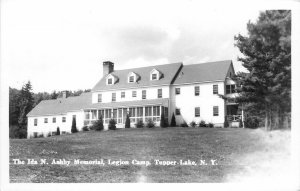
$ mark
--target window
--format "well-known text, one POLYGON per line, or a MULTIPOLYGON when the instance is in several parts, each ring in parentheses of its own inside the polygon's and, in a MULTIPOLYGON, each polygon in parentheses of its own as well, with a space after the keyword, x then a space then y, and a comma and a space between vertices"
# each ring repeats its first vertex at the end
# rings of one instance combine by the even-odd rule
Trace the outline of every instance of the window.
POLYGON ((195 96, 199 96, 200 94, 200 87, 199 86, 195 86, 195 96))
POLYGON ((136 120, 139 121, 139 120, 143 120, 143 107, 137 107, 137 116, 136 120))
POLYGON ((54 123, 56 123, 56 118, 54 116, 52 119, 53 124, 54 123))
POLYGON ((157 75, 158 74, 154 73, 152 75, 152 80, 157 80, 157 75))
POLYGON ((137 92, 136 91, 132 91, 132 97, 136 97, 137 92))
POLYGON ((176 116, 177 115, 180 115, 181 114, 180 109, 177 108, 175 111, 176 116))
POLYGON ((175 88, 175 94, 178 95, 180 94, 180 88, 175 88))
POLYGON ((105 109, 105 117, 104 115, 105 119, 104 117, 104 123, 107 124, 108 124, 109 120, 111 117, 111 109, 105 109))
POLYGON ((62 122, 66 122, 66 117, 62 117, 62 122))
POLYGON ((48 118, 44 118, 44 123, 48 123, 48 118))
POLYGON ((102 94, 98 94, 98 103, 101 102, 102 102, 102 94))
POLYGON ((136 108, 129 108, 129 110, 130 122, 135 123, 136 121, 136 108))
POLYGON ((237 92, 235 90, 235 85, 234 84, 232 85, 226 85, 226 94, 229 94, 237 92))
POLYGON ((85 112, 85 119, 88 119, 86 120, 90 119, 90 117, 89 112, 85 112))
POLYGON ((219 107, 217 106, 213 106, 213 116, 219 116, 219 107))
POLYGON ((131 83, 134 82, 134 76, 130 76, 129 79, 130 84, 131 83))
POLYGON ((112 102, 116 101, 116 93, 112 93, 112 102))
POLYGON ((158 89, 158 98, 162 98, 162 89, 158 89))
POLYGON ((160 106, 153 106, 153 121, 155 122, 160 120, 160 106))
POLYGON ((200 107, 195 107, 195 117, 200 117, 200 107))
POLYGON ((218 85, 213 85, 213 94, 218 94, 218 85))
POLYGON ((142 90, 142 99, 146 99, 146 90, 142 90))
POLYGON ((109 78, 107 83, 110 85, 112 84, 112 78, 109 78))
POLYGON ((121 98, 125 98, 125 92, 121 92, 121 98))
POLYGON ((39 119, 34 119, 34 126, 37 126, 38 120, 39 119))

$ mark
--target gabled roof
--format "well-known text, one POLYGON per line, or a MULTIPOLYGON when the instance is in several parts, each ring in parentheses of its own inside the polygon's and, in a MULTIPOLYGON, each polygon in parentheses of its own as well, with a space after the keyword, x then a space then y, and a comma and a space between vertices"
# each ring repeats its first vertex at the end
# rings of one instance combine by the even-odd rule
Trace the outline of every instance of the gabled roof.
POLYGON ((65 114, 68 112, 73 111, 77 111, 85 108, 92 103, 92 95, 89 91, 89 93, 83 93, 79 96, 64 98, 60 98, 52 100, 44 100, 42 101, 30 111, 27 115, 28 117, 33 116, 57 115, 65 114))
POLYGON ((204 82, 217 81, 221 80, 224 81, 226 77, 228 71, 231 66, 232 68, 232 61, 230 60, 227 60, 223 61, 212 62, 197 64, 185 65, 179 73, 173 84, 176 85, 178 84, 193 83, 199 82, 200 83, 204 82))
POLYGON ((105 77, 104 77, 96 84, 92 90, 93 91, 99 91, 115 89, 132 88, 145 87, 149 86, 162 85, 170 85, 176 74, 182 65, 182 63, 172 63, 174 64, 156 65, 154 66, 137 68, 121 70, 117 70, 111 73, 119 78, 119 81, 113 85, 106 85, 105 77), (156 69, 160 71, 164 74, 164 77, 159 80, 151 81, 150 78, 150 72, 154 69, 156 69), (128 83, 127 77, 130 72, 134 72, 140 76, 140 80, 138 82, 134 83, 128 83))

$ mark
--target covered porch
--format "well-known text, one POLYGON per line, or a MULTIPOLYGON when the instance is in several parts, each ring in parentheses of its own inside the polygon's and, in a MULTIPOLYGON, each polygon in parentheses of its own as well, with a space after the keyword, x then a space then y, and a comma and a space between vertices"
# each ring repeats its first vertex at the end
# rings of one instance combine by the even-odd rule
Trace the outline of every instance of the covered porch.
POLYGON ((238 103, 236 103, 235 99, 228 99, 226 102, 226 116, 225 116, 228 123, 229 123, 229 127, 244 127, 243 122, 244 124, 243 109, 238 103))
POLYGON ((84 112, 84 125, 90 126, 91 125, 102 116, 103 120, 103 123, 106 127, 108 124, 110 119, 115 119, 117 128, 125 128, 126 118, 128 113, 131 123, 131 127, 135 127, 133 125, 139 121, 143 121, 145 124, 148 120, 152 120, 157 125, 159 125, 160 120, 162 112, 164 112, 165 119, 168 120, 168 99, 158 99, 154 100, 130 101, 124 102, 102 103, 94 104, 95 108, 85 109, 84 112))

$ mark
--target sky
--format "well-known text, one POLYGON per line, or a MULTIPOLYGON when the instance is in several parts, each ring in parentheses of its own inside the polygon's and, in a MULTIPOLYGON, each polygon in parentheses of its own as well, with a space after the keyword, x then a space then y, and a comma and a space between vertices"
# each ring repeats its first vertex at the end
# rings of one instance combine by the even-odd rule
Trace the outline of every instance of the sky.
POLYGON ((97 1, 87 0, 83 1, 53 0, 3 0, 1 8, 2 61, 5 65, 7 81, 10 87, 21 88, 29 79, 33 85, 33 92, 91 89, 102 78, 102 61, 114 61, 116 70, 121 69, 172 63, 177 62, 183 62, 183 64, 189 64, 232 59, 236 71, 245 71, 236 58, 241 55, 234 45, 234 36, 240 34, 247 35, 246 25, 249 20, 255 22, 262 9, 258 6, 239 8, 244 5, 242 1, 231 4, 212 1, 207 2, 203 1, 183 0, 148 1, 142 0, 138 1, 132 0, 120 1, 122 0, 97 1))

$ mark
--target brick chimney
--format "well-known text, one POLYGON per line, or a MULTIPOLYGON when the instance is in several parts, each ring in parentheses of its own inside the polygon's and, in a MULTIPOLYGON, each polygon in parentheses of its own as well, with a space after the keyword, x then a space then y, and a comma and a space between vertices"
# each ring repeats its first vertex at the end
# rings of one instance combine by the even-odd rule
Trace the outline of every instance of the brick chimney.
POLYGON ((65 99, 68 97, 68 91, 62 91, 62 98, 65 99))
POLYGON ((104 62, 103 63, 103 77, 107 75, 108 74, 112 73, 114 70, 114 63, 110 61, 106 61, 104 62))

